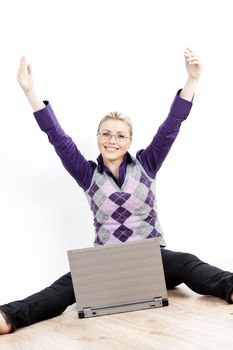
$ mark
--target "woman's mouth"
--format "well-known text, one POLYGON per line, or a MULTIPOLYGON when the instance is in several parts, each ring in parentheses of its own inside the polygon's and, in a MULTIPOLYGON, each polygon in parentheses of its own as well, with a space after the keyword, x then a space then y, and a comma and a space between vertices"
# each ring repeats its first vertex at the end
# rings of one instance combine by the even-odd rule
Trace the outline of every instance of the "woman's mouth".
POLYGON ((119 148, 118 147, 108 146, 104 146, 104 148, 105 148, 107 152, 112 153, 116 152, 119 148))

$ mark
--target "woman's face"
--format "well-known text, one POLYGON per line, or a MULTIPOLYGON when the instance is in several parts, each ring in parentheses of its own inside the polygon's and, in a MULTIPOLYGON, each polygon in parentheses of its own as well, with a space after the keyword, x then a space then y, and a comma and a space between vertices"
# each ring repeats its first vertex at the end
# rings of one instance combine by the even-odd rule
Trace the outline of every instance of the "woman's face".
POLYGON ((117 161, 121 162, 123 159, 131 144, 130 131, 129 126, 124 121, 111 119, 108 119, 101 123, 98 135, 98 146, 99 150, 102 155, 104 162, 107 163, 110 161, 117 161))

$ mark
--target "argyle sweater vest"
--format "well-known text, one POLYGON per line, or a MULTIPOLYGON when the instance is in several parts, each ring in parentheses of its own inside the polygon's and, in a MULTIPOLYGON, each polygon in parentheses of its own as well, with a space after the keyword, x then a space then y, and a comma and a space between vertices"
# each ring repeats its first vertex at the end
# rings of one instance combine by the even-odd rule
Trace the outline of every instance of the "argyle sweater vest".
POLYGON ((165 246, 162 231, 157 217, 156 202, 154 192, 155 180, 149 177, 137 159, 133 159, 131 163, 127 165, 125 180, 121 188, 115 183, 115 180, 104 172, 102 173, 95 169, 91 185, 85 192, 89 204, 94 216, 95 238, 95 245, 111 244, 155 237, 160 237, 160 245, 165 246))

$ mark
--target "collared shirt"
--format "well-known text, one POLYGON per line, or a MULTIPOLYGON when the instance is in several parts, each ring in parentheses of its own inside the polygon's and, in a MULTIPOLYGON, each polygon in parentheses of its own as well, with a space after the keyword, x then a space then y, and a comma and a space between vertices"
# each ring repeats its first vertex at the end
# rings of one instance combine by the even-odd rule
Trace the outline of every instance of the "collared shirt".
MULTIPOLYGON (((117 180, 109 169, 104 164, 102 154, 98 157, 97 162, 86 160, 73 141, 62 129, 57 119, 49 102, 45 101, 46 107, 34 113, 34 115, 42 131, 44 131, 48 136, 50 142, 54 147, 56 152, 59 156, 65 168, 74 178, 82 189, 85 191, 90 187, 93 175, 97 166, 100 172, 103 171, 113 178, 120 188, 124 182, 127 165, 133 161, 129 153, 127 152, 119 169, 119 176, 117 180)), ((192 106, 192 102, 185 100, 180 97, 178 92, 175 97, 167 117, 161 125, 152 140, 146 148, 138 151, 136 157, 146 172, 151 178, 155 178, 157 173, 161 166, 178 134, 182 122, 187 118, 192 106)))

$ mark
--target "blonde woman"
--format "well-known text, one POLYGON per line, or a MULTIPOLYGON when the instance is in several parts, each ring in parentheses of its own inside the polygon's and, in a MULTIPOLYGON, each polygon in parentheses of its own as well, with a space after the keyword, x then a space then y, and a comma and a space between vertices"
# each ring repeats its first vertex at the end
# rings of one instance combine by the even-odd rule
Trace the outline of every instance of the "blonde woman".
MULTIPOLYGON (((65 168, 83 190, 92 211, 94 219, 95 236, 94 243, 98 245, 120 243, 159 236, 167 288, 173 288, 183 282, 196 293, 212 295, 224 299, 229 303, 233 303, 233 274, 209 265, 201 261, 195 256, 188 253, 174 252, 167 249, 159 223, 157 213, 154 189, 156 175, 178 134, 181 124, 188 116, 191 109, 193 96, 201 74, 202 67, 199 57, 191 49, 186 49, 184 55, 188 77, 183 89, 179 90, 175 97, 167 117, 158 130, 150 144, 143 150, 138 151, 134 158, 129 152, 133 134, 131 120, 118 112, 111 112, 101 120, 97 129, 97 143, 100 153, 97 162, 86 160, 69 136, 65 134, 58 122, 49 102, 41 101, 35 92, 32 71, 30 66, 26 66, 24 57, 22 58, 18 72, 18 82, 33 109, 35 118, 41 130, 47 134, 50 142, 54 147, 65 168)), ((0 333, 4 334, 39 321, 54 317, 62 313, 67 307, 75 302, 75 298, 70 273, 67 273, 47 288, 23 300, 13 302, 0 306, 0 333)))

